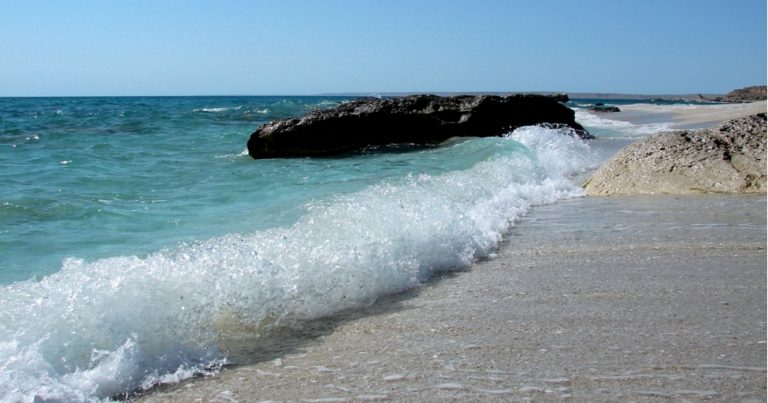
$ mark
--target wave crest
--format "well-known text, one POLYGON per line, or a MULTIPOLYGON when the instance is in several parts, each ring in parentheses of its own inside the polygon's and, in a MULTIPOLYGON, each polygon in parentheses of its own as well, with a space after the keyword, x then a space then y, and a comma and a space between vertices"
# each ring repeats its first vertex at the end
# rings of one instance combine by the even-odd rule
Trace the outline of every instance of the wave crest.
POLYGON ((515 221, 534 205, 550 203, 562 198, 579 196, 582 191, 566 178, 593 163, 587 145, 554 129, 532 127, 519 129, 505 138, 476 139, 450 146, 457 152, 477 152, 478 162, 468 168, 433 174, 413 174, 373 185, 362 190, 309 204, 306 214, 290 227, 274 228, 249 234, 232 234, 163 251, 144 257, 116 257, 88 262, 68 258, 60 271, 37 282, 21 282, 5 287, 0 297, 0 395, 5 400, 33 400, 35 396, 76 401, 103 398, 216 370, 226 362, 226 340, 259 334, 373 303, 377 298, 419 285, 439 271, 464 269, 477 260, 491 255, 515 221))

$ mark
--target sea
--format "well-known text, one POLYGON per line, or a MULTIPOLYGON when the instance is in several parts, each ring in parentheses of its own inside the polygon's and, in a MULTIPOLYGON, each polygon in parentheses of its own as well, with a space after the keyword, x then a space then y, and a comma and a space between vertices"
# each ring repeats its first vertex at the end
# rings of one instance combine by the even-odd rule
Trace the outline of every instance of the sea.
MULTIPOLYGON (((298 328, 304 323, 373 304, 378 298, 419 286, 440 273, 466 270, 479 260, 491 259, 517 223, 538 206, 582 196, 580 180, 609 156, 599 144, 626 142, 669 127, 667 121, 636 125, 588 112, 588 105, 607 100, 573 100, 577 118, 599 140, 583 141, 564 130, 537 126, 519 128, 500 137, 455 139, 432 148, 392 147, 332 157, 252 160, 244 147, 251 132, 263 123, 349 102, 354 96, 240 96, 236 97, 118 97, 0 98, 0 401, 99 401, 124 399, 157 386, 214 373, 232 363, 227 340, 247 339, 256 345, 282 329, 298 328)), ((646 100, 613 100, 613 104, 668 101, 646 100)))

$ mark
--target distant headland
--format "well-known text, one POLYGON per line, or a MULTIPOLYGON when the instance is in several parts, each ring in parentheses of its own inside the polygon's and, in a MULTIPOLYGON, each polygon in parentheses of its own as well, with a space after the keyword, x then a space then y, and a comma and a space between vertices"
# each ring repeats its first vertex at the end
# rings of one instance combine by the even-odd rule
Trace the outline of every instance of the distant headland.
MULTIPOLYGON (((766 100, 766 85, 758 85, 737 89, 725 94, 703 93, 669 94, 643 94, 621 93, 587 92, 547 91, 486 91, 452 92, 428 92, 433 95, 443 96, 472 95, 489 95, 504 96, 526 94, 533 94, 551 96, 555 95, 566 94, 572 99, 623 99, 627 100, 638 99, 687 100, 707 100, 715 102, 745 102, 766 100)), ((317 94, 323 96, 390 97, 400 97, 425 93, 423 92, 343 92, 345 93, 329 93, 317 94)))

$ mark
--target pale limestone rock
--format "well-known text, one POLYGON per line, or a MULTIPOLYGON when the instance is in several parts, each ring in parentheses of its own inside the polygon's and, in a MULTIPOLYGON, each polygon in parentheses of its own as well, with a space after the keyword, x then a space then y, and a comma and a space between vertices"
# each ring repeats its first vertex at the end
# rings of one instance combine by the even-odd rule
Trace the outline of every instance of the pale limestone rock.
POLYGON ((661 132, 627 146, 597 171, 584 185, 585 191, 589 195, 648 194, 658 193, 677 194, 709 192, 738 193, 766 193, 766 114, 763 113, 729 121, 717 129, 690 131, 661 132))

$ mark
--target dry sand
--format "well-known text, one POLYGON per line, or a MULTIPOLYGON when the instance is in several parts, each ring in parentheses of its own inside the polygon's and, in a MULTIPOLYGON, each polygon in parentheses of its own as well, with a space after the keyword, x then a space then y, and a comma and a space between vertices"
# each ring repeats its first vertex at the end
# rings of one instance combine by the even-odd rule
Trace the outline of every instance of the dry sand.
POLYGON ((441 278, 411 292, 391 297, 363 311, 317 322, 263 351, 232 355, 239 364, 210 378, 200 378, 153 392, 141 401, 297 401, 320 402, 385 400, 392 401, 675 401, 766 401, 766 196, 707 196, 647 196, 575 199, 535 209, 516 226, 496 258, 478 264, 471 270, 441 278))
POLYGON ((657 116, 657 122, 673 121, 672 129, 693 129, 714 127, 727 120, 751 115, 759 113, 766 113, 766 100, 749 103, 702 105, 667 105, 633 104, 620 106, 621 112, 605 114, 601 114, 610 119, 623 120, 633 123, 649 123, 648 119, 657 116))

